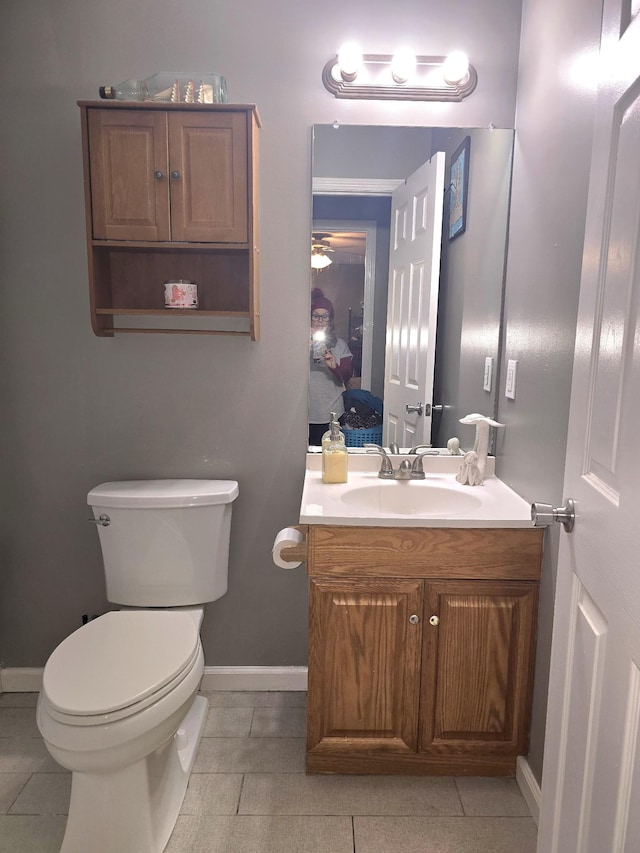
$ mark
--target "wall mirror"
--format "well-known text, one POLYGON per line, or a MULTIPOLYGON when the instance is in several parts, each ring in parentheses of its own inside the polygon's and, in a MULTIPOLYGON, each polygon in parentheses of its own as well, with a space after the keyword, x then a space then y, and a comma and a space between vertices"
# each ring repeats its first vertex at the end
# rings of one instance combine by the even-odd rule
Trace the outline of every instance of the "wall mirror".
MULTIPOLYGON (((344 340, 351 354, 352 372, 345 385, 347 405, 355 398, 364 404, 363 412, 353 413, 353 422, 366 430, 359 435, 346 430, 348 446, 357 447, 377 436, 374 415, 371 420, 358 419, 373 401, 382 401, 384 411, 384 444, 395 442, 405 447, 419 442, 441 447, 455 434, 465 448, 473 442, 473 428, 461 426, 458 419, 474 411, 496 417, 499 352, 514 131, 507 129, 350 126, 314 125, 312 170, 313 224, 311 240, 311 286, 317 305, 332 304, 334 337, 344 340), (428 232, 428 254, 420 260, 399 253, 403 230, 428 232), (418 181, 416 193, 405 194, 429 166, 428 191, 418 181), (404 398, 395 399, 394 383, 407 385, 404 398), (423 200, 431 195, 429 214, 423 200), (405 413, 405 404, 416 411, 405 413)), ((314 390, 314 371, 328 368, 314 359, 313 342, 310 346, 310 412, 314 390)), ((336 388, 341 379, 333 370, 336 388)))

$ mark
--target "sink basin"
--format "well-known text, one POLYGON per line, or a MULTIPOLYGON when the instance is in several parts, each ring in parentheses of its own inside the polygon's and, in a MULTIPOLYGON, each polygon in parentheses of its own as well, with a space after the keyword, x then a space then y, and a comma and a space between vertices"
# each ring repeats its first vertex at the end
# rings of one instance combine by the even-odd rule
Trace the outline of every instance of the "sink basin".
POLYGON ((339 499, 348 506, 377 514, 409 515, 456 516, 475 511, 481 506, 481 499, 471 492, 425 481, 381 481, 375 483, 353 488, 343 493, 339 499))
MULTIPOLYGON (((348 483, 342 484, 322 484, 320 454, 308 454, 299 520, 301 524, 408 527, 531 527, 531 506, 496 476, 489 476, 481 486, 471 487, 459 484, 455 478, 460 466, 460 458, 450 456, 424 457, 425 480, 383 480, 378 477, 379 457, 370 454, 350 455, 348 483)), ((394 459, 395 468, 400 461, 394 459)))

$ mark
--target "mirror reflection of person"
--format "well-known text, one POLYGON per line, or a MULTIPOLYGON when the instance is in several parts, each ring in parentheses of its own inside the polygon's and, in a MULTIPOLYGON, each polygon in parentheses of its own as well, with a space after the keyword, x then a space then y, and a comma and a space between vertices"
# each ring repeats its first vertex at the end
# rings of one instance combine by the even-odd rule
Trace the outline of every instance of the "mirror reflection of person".
POLYGON ((321 289, 314 288, 311 295, 310 373, 309 380, 309 444, 320 446, 323 434, 328 430, 331 413, 335 412, 339 418, 345 412, 342 393, 352 373, 352 355, 346 342, 337 336, 334 329, 334 310, 332 302, 325 297, 321 289))

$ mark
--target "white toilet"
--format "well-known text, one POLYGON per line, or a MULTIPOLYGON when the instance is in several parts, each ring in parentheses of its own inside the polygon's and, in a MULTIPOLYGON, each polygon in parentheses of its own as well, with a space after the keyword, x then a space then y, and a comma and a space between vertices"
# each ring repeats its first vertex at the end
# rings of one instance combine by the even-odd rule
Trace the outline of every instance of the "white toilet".
POLYGON ((199 634, 205 603, 220 598, 227 590, 231 504, 238 494, 238 483, 230 480, 184 480, 108 482, 93 489, 87 499, 98 527, 103 556, 108 600, 122 607, 89 622, 65 639, 53 652, 45 666, 37 710, 37 724, 52 757, 73 772, 70 808, 61 853, 160 853, 165 848, 180 810, 208 709, 206 698, 196 696, 205 665, 199 634))

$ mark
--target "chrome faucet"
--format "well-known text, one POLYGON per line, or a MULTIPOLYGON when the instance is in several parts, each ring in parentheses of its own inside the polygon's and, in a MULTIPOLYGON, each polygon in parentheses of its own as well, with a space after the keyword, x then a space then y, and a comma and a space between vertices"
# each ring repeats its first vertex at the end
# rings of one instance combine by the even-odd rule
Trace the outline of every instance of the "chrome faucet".
MULTIPOLYGON (((426 453, 416 454, 416 458, 412 463, 407 459, 402 460, 398 468, 394 470, 391 460, 383 447, 375 444, 365 444, 364 446, 367 453, 375 453, 381 456, 381 466, 377 476, 382 479, 398 480, 425 479, 425 474, 423 469, 422 456, 427 455, 438 455, 437 451, 429 450, 426 453)), ((422 445, 412 449, 412 454, 421 447, 427 446, 422 445)))

